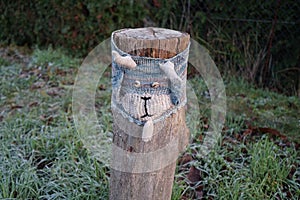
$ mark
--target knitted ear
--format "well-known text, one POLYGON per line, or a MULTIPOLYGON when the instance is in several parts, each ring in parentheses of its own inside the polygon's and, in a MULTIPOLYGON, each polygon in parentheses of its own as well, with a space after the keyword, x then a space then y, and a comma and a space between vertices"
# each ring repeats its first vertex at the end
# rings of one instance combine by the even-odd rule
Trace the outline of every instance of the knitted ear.
POLYGON ((129 56, 122 56, 116 51, 112 51, 113 58, 116 63, 126 68, 133 69, 137 66, 137 65, 133 59, 129 56))
POLYGON ((151 118, 145 123, 145 124, 143 128, 142 136, 142 140, 145 142, 146 142, 150 141, 153 135, 153 129, 154 131, 153 122, 151 118))
POLYGON ((171 83, 171 100, 174 105, 178 105, 180 103, 180 99, 182 94, 183 85, 184 87, 183 81, 177 74, 174 68, 174 64, 172 62, 168 61, 168 62, 159 65, 160 67, 160 68, 169 79, 171 83))

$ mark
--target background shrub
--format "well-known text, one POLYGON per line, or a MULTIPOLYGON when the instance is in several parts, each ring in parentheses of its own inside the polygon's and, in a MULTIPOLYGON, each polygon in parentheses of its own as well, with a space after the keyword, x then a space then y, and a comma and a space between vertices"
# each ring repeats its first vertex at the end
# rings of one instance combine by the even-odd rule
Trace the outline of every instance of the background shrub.
POLYGON ((213 1, 183 0, 179 1, 161 0, 111 0, 91 1, 83 0, 79 1, 69 0, 60 1, 56 0, 37 0, 27 1, 17 0, 13 1, 3 0, 0 4, 0 40, 2 44, 32 45, 62 47, 66 48, 74 55, 84 56, 99 43, 110 36, 111 32, 117 29, 129 27, 158 26, 189 32, 193 38, 207 47, 223 74, 230 76, 241 76, 245 79, 260 86, 267 87, 290 95, 295 94, 300 95, 300 49, 299 45, 300 41, 299 17, 300 5, 291 0, 279 1, 265 1, 261 2, 251 1, 213 1))
POLYGON ((1 19, 1 25, 0 40, 4 43, 8 44, 13 42, 19 45, 27 45, 31 46, 35 44, 43 46, 51 45, 59 47, 63 47, 69 49, 73 54, 80 55, 86 54, 92 48, 108 37, 113 30, 123 27, 137 27, 142 25, 141 20, 145 14, 143 10, 142 2, 110 0, 103 0, 100 2, 95 0, 89 1, 83 1, 67 0, 63 1, 55 0, 40 0, 26 1, 19 0, 10 2, 1 1, 0 5, 1 19))

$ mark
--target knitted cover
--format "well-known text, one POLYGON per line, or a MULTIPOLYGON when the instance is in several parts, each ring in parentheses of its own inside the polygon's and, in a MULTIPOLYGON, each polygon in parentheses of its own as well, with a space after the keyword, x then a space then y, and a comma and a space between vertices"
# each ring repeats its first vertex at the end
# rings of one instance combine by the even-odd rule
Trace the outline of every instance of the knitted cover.
POLYGON ((186 104, 186 78, 189 47, 188 47, 182 52, 171 58, 167 59, 133 56, 119 49, 115 44, 113 35, 111 41, 112 51, 117 52, 121 57, 130 56, 137 65, 134 69, 121 65, 115 61, 115 54, 112 55, 112 97, 111 102, 112 108, 116 110, 131 122, 133 122, 139 125, 144 125, 147 121, 151 119, 153 123, 163 120, 182 107, 186 104), (171 68, 174 63, 174 69, 171 68))

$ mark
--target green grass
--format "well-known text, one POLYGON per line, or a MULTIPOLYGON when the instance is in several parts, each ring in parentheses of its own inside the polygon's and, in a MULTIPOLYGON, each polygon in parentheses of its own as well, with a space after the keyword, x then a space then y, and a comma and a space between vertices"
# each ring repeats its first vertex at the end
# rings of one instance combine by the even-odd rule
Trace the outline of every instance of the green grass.
POLYGON ((257 88, 249 84, 242 80, 238 79, 233 79, 228 83, 227 88, 227 95, 228 105, 230 109, 229 111, 244 117, 246 121, 250 121, 253 125, 258 126, 263 126, 273 128, 277 130, 283 134, 287 136, 292 140, 300 144, 300 136, 299 131, 300 123, 299 119, 300 113, 300 101, 298 97, 294 96, 289 96, 289 97, 270 91, 257 88))
MULTIPOLYGON (((75 129, 72 117, 72 86, 81 60, 66 56, 62 51, 50 49, 44 50, 36 49, 31 56, 31 62, 26 65, 1 58, 0 63, 1 84, 0 111, 0 199, 108 199, 109 187, 109 171, 107 167, 96 159, 91 152, 86 149, 75 129)), ((202 79, 195 77, 189 81, 197 95, 200 111, 197 119, 192 118, 193 110, 188 110, 187 121, 193 136, 192 143, 185 153, 181 157, 178 162, 172 196, 172 200, 195 199, 299 199, 300 175, 299 132, 300 100, 296 97, 287 97, 273 92, 255 88, 243 81, 238 79, 225 80, 228 108, 224 130, 218 146, 205 158, 200 157, 197 152, 201 145, 203 134, 209 125, 210 107, 210 99, 205 96, 206 87, 202 79), (278 132, 288 138, 274 136, 274 131, 278 132)), ((109 68, 100 81, 96 104, 103 133, 108 133, 112 131, 112 119, 110 111, 110 98, 111 90, 109 72, 109 68)))
POLYGON ((32 61, 28 66, 23 67, 17 63, 1 65, 1 100, 0 109, 1 113, 0 146, 0 199, 108 199, 108 181, 107 170, 102 163, 91 157, 83 145, 74 128, 71 112, 71 87, 67 87, 73 83, 76 72, 75 66, 79 65, 79 61, 63 55, 61 60, 57 52, 50 49, 45 51, 37 50, 33 53, 32 61))
POLYGON ((205 131, 202 125, 209 124, 209 103, 202 91, 208 90, 201 79, 196 78, 190 81, 198 97, 202 120, 207 122, 200 124, 202 128, 193 125, 194 121, 187 121, 192 133, 196 133, 194 135, 193 142, 188 149, 181 157, 177 166, 176 183, 174 189, 174 193, 182 192, 182 196, 178 198, 174 196, 174 199, 299 199, 300 195, 299 189, 300 183, 300 177, 299 130, 300 102, 297 97, 289 97, 269 91, 256 88, 242 80, 233 78, 225 81, 228 108, 225 125, 219 145, 206 158, 202 158, 198 153, 202 141, 201 132, 205 131), (183 162, 187 157, 191 157, 189 162, 183 162), (194 176, 197 182, 192 182, 194 176), (200 175, 197 180, 197 175, 200 175))
POLYGON ((296 199, 299 194, 297 191, 297 182, 289 182, 288 177, 291 167, 296 156, 294 151, 284 150, 288 152, 283 152, 267 138, 263 138, 256 143, 248 147, 249 156, 242 160, 243 165, 243 169, 236 170, 236 166, 231 164, 230 173, 228 173, 228 179, 220 180, 220 186, 218 189, 218 194, 224 199, 274 199, 279 198, 283 199, 287 197, 287 191, 285 191, 284 185, 290 185, 293 190, 293 196, 289 197, 291 199, 296 199), (279 157, 284 155, 284 159, 279 157))

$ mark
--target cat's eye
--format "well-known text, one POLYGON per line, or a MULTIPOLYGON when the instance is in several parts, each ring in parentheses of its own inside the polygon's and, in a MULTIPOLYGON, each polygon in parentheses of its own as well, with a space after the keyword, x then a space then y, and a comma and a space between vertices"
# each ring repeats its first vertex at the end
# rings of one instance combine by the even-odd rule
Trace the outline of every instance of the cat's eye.
POLYGON ((151 85, 152 88, 158 88, 160 84, 157 82, 153 82, 151 85))
POLYGON ((134 86, 136 87, 140 87, 141 85, 140 81, 135 81, 134 86))

